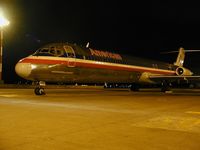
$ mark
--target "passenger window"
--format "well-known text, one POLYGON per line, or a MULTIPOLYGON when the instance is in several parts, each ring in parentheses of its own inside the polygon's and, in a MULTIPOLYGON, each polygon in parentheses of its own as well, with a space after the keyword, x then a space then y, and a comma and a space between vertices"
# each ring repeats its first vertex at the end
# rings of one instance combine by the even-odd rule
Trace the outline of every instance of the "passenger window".
POLYGON ((156 64, 152 64, 153 69, 154 68, 158 68, 158 65, 156 64))
POLYGON ((50 54, 55 55, 56 55, 56 51, 54 50, 50 50, 50 54))
POLYGON ((62 54, 60 50, 57 50, 57 55, 61 55, 62 54))
POLYGON ((41 49, 40 52, 43 53, 48 53, 49 50, 47 49, 41 49))
POLYGON ((57 56, 60 57, 66 57, 64 50, 57 50, 57 56))
POLYGON ((168 69, 169 70, 173 70, 173 68, 171 64, 169 64, 168 69))
POLYGON ((50 54, 55 55, 56 54, 55 47, 50 47, 50 51, 49 49, 50 54))

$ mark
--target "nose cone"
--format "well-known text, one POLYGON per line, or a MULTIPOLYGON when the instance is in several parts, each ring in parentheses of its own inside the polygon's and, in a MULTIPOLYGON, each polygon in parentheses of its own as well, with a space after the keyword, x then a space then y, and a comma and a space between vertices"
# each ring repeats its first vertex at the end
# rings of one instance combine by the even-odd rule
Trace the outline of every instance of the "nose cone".
POLYGON ((15 69, 16 73, 21 77, 26 79, 31 73, 31 64, 29 63, 22 63, 20 62, 16 64, 15 69))

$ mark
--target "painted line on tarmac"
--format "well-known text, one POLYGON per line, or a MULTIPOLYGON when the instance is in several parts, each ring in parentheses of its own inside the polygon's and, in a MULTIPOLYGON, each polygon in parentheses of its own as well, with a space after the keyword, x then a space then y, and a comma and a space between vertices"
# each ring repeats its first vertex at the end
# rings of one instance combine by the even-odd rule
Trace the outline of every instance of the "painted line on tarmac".
POLYGON ((191 114, 195 114, 200 115, 200 112, 194 111, 188 111, 184 113, 191 114))
POLYGON ((13 94, 9 94, 7 95, 1 95, 1 97, 5 97, 9 98, 13 97, 17 97, 18 95, 13 94))
POLYGON ((160 116, 151 118, 140 122, 135 122, 137 123, 132 124, 132 126, 141 127, 152 128, 157 129, 161 129, 175 131, 192 132, 196 133, 200 133, 200 119, 198 117, 190 116, 185 117, 183 116, 170 116, 162 115, 160 116))
POLYGON ((64 108, 71 109, 77 109, 87 111, 95 111, 110 112, 114 113, 131 114, 142 114, 144 115, 149 113, 148 111, 148 113, 144 111, 138 110, 127 109, 123 109, 105 108, 97 106, 94 105, 94 106, 83 104, 84 105, 78 104, 73 104, 55 103, 56 102, 52 103, 43 102, 33 101, 19 100, 8 99, 10 100, 1 99, 0 102, 0 104, 15 105, 27 106, 44 107, 64 108))

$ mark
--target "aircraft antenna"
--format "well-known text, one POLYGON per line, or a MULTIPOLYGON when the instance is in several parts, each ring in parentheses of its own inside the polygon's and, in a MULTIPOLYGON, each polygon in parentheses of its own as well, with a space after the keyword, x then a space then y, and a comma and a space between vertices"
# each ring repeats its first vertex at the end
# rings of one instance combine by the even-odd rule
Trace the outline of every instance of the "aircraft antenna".
POLYGON ((88 42, 87 41, 86 48, 89 48, 90 43, 88 42))

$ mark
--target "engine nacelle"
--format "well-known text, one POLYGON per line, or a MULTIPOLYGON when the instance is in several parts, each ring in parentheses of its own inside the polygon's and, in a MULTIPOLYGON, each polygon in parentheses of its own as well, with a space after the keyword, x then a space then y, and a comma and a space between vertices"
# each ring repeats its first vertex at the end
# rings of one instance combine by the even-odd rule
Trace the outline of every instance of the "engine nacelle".
POLYGON ((176 70, 176 74, 180 76, 185 76, 183 75, 189 76, 193 74, 190 70, 183 67, 178 67, 176 70))

